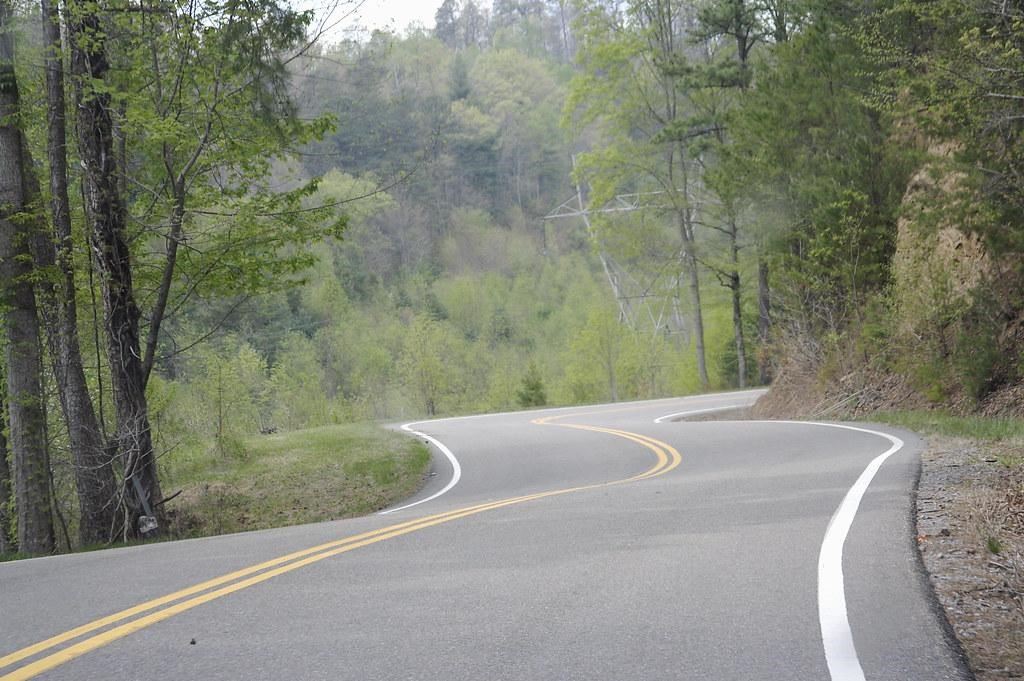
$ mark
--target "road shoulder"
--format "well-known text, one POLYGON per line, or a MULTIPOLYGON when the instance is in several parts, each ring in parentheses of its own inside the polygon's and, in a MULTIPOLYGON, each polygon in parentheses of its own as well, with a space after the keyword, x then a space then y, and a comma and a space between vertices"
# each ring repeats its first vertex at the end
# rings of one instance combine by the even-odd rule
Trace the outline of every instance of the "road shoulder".
POLYGON ((1024 495, 1021 463, 992 446, 968 439, 934 436, 927 438, 916 502, 917 536, 918 547, 935 593, 978 681, 1024 677, 1024 520, 1017 505, 1014 513, 1011 495, 1024 495))

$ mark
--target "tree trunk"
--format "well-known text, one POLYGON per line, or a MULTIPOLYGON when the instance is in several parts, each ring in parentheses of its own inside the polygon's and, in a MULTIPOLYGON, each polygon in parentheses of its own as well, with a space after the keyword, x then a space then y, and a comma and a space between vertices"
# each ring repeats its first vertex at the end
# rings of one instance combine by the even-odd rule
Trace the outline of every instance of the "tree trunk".
POLYGON ((100 276, 104 305, 108 355, 115 406, 117 429, 115 440, 121 455, 124 472, 124 497, 130 522, 125 533, 143 532, 146 524, 140 520, 142 516, 156 517, 162 499, 157 472, 144 387, 144 371, 140 352, 139 311, 134 297, 130 253, 126 237, 126 215, 118 185, 118 171, 113 135, 112 106, 110 94, 89 88, 89 82, 104 82, 109 70, 105 39, 98 16, 92 11, 85 10, 69 24, 72 52, 72 72, 74 76, 80 154, 84 170, 83 182, 91 229, 91 243, 100 276))
POLYGON ((13 553, 17 551, 16 533, 12 533, 11 519, 9 510, 13 492, 10 468, 8 460, 8 449, 5 435, 6 407, 6 393, 5 389, 0 389, 0 555, 7 553, 13 553))
POLYGON ((710 383, 707 369, 702 305, 700 288, 699 265, 696 252, 694 208, 690 196, 691 187, 689 170, 687 166, 687 149, 679 142, 668 155, 669 181, 672 186, 680 185, 682 205, 676 208, 679 221, 679 228, 682 251, 681 258, 682 269, 686 271, 694 322, 695 352, 701 389, 707 392, 710 383), (679 165, 679 178, 675 176, 674 164, 677 158, 679 165))
POLYGON ((758 261, 758 342, 759 346, 758 359, 759 382, 763 385, 769 384, 772 379, 770 363, 768 357, 767 346, 771 324, 770 307, 769 271, 767 262, 761 257, 758 261))
MULTIPOLYGON (((156 360, 156 353, 159 342, 161 326, 165 315, 175 272, 178 247, 182 240, 185 215, 186 187, 185 177, 169 172, 174 200, 174 206, 170 218, 170 228, 165 245, 165 260, 160 284, 157 291, 157 298, 149 317, 149 329, 146 340, 142 367, 144 388, 147 384, 156 360)), ((168 171, 170 166, 168 161, 168 171)))
MULTIPOLYGON (((688 284, 694 320, 695 351, 699 378, 702 390, 707 391, 709 387, 709 378, 707 369, 700 283, 696 247, 693 230, 693 222, 692 207, 688 205, 679 213, 680 225, 680 233, 683 251, 682 255, 683 265, 688 277, 688 284)), ((684 165, 682 167, 684 194, 685 200, 689 202, 688 191, 689 178, 684 165)), ((685 163, 685 156, 681 156, 681 165, 685 163)))
POLYGON ((744 335, 742 313, 742 299, 741 276, 739 270, 739 256, 738 229, 735 219, 731 219, 730 250, 732 269, 729 276, 729 285, 732 295, 734 339, 737 356, 738 387, 742 389, 747 387, 746 343, 744 335))
POLYGON ((9 414, 10 447, 13 455, 14 482, 18 519, 18 543, 21 550, 33 554, 53 552, 55 542, 51 512, 49 474, 46 446, 44 401, 41 378, 42 369, 38 321, 34 289, 31 281, 32 269, 28 222, 18 215, 25 209, 25 189, 23 161, 23 140, 19 124, 19 96, 13 60, 13 37, 9 31, 10 7, 6 0, 0 0, 0 282, 3 304, 5 308, 7 387, 9 414))
POLYGON ((699 378, 702 390, 709 390, 709 378, 707 370, 701 297, 698 264, 695 255, 691 250, 693 245, 691 241, 686 247, 688 249, 684 256, 685 264, 688 275, 688 286, 692 305, 694 312, 694 329, 696 358, 699 378))
POLYGON ((117 488, 112 455, 108 453, 86 380, 77 325, 77 311, 66 148, 66 129, 62 42, 57 11, 51 0, 41 0, 45 53, 50 197, 53 225, 53 240, 40 231, 36 257, 40 267, 55 270, 55 277, 46 279, 39 291, 49 351, 60 403, 67 427, 75 474, 80 513, 79 542, 85 546, 110 542, 121 521, 118 517, 117 488))
POLYGON ((733 271, 730 276, 730 287, 732 291, 734 338, 737 357, 737 369, 738 387, 742 389, 747 387, 747 373, 745 341, 742 320, 741 287, 740 275, 737 271, 733 271))
POLYGON ((605 362, 609 387, 610 402, 618 402, 618 392, 615 368, 616 362, 616 355, 614 347, 616 341, 610 335, 604 339, 608 342, 607 351, 604 358, 605 362))

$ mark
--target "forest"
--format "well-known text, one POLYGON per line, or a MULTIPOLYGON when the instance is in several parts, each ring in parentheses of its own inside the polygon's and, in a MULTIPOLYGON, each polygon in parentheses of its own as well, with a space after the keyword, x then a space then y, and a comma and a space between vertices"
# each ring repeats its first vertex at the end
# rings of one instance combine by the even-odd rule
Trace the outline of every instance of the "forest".
POLYGON ((894 382, 924 403, 969 410, 1021 407, 1013 392, 1024 375, 1024 259, 1024 3, 1010 0, 493 0, 443 0, 432 25, 329 42, 320 17, 279 0, 113 0, 101 2, 0 0, 0 309, 3 315, 3 434, 0 438, 0 553, 41 554, 151 536, 165 526, 175 474, 202 459, 243 457, 243 437, 324 425, 647 398, 769 384, 820 404, 844 405, 869 393, 884 403, 894 382))

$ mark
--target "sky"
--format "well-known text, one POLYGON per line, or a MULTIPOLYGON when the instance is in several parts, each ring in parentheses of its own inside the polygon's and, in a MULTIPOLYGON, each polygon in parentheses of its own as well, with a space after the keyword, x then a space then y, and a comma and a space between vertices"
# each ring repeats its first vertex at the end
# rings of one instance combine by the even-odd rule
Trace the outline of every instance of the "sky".
POLYGON ((394 28, 399 30, 403 29, 412 22, 418 22, 429 28, 434 25, 434 16, 437 9, 441 5, 441 0, 366 0, 358 10, 361 17, 360 23, 364 23, 370 28, 394 28))
POLYGON ((317 19, 321 20, 328 9, 336 5, 339 6, 327 20, 327 25, 334 25, 327 34, 328 42, 334 42, 344 37, 351 37, 350 31, 359 27, 367 33, 375 29, 389 29, 401 33, 410 23, 418 23, 428 29, 434 27, 434 15, 443 0, 361 0, 297 0, 293 6, 304 9, 314 9, 317 13, 317 19), (359 6, 353 11, 354 4, 359 6))

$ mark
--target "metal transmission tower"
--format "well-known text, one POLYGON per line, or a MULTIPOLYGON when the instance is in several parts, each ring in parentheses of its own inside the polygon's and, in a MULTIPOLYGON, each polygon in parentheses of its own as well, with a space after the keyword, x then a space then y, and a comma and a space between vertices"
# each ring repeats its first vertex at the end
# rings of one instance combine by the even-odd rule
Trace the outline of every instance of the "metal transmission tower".
POLYGON ((673 337, 683 344, 689 343, 689 327, 680 300, 680 272, 670 265, 678 262, 679 258, 672 258, 654 274, 633 274, 617 263, 609 253, 590 220, 590 215, 622 213, 661 208, 649 200, 665 193, 661 191, 621 194, 599 208, 586 208, 581 187, 577 183, 576 194, 542 218, 546 221, 575 218, 582 218, 589 237, 596 247, 604 272, 618 304, 621 321, 637 331, 648 331, 673 337))

